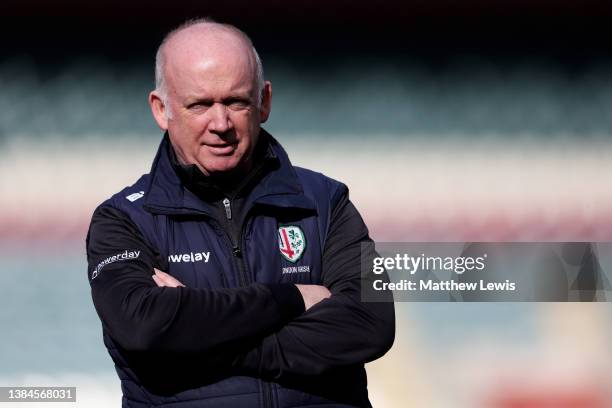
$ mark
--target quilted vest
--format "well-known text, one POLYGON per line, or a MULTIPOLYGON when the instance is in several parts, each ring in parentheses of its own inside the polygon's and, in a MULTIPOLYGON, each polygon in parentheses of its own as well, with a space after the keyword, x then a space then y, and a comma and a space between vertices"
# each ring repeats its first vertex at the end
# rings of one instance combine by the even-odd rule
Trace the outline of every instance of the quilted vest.
MULTIPOLYGON (((182 185, 172 166, 169 155, 170 143, 167 134, 162 141, 149 174, 144 175, 133 185, 114 195, 103 204, 119 209, 129 216, 149 244, 160 256, 162 269, 174 276, 188 287, 212 289, 244 286, 254 282, 320 284, 322 255, 328 230, 331 210, 347 187, 319 173, 292 166, 283 148, 270 136, 272 153, 278 158, 280 165, 266 175, 251 191, 246 200, 246 208, 250 209, 242 228, 242 235, 238 253, 232 246, 229 236, 213 218, 214 210, 182 185)), ((149 387, 142 374, 156 370, 156 364, 146 355, 127 355, 105 331, 104 341, 113 360, 122 385, 124 407, 165 407, 169 408, 216 407, 304 407, 309 406, 348 407, 316 395, 252 377, 242 376, 225 377, 202 386, 198 379, 198 364, 196 360, 184 361, 177 357, 171 361, 159 362, 173 379, 184 377, 182 384, 194 383, 193 388, 160 392, 149 387), (137 365, 145 366, 145 370, 134 370, 137 365)), ((361 366, 348 374, 347 379, 356 386, 355 393, 365 392, 364 398, 367 402, 365 370, 361 366)))

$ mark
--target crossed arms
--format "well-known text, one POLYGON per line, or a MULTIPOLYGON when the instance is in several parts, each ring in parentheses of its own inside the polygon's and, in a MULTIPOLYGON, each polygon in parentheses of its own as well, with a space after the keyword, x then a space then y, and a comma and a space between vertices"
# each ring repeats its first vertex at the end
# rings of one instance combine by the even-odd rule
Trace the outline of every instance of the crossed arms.
POLYGON ((370 278, 360 276, 360 244, 369 240, 367 229, 357 211, 345 194, 334 208, 323 256, 323 286, 286 284, 272 285, 257 283, 241 288, 203 289, 185 287, 169 275, 153 274, 154 268, 160 265, 155 253, 145 242, 137 228, 122 211, 108 207, 99 207, 93 215, 87 242, 89 271, 93 270, 100 260, 129 248, 140 251, 138 258, 107 264, 95 279, 90 279, 94 304, 106 331, 124 350, 191 353, 220 357, 219 349, 225 363, 230 362, 237 371, 272 378, 282 378, 285 374, 316 375, 333 368, 365 363, 381 356, 391 347, 394 337, 394 312, 392 303, 365 303, 360 301, 360 288, 370 278))

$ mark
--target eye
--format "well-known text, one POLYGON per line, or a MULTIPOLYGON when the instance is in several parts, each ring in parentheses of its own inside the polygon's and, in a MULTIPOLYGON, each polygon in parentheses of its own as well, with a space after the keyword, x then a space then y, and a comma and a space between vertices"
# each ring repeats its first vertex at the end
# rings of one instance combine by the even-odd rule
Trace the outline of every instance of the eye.
POLYGON ((247 100, 238 98, 234 98, 225 102, 226 106, 230 109, 236 111, 238 111, 246 109, 250 107, 250 102, 247 100))
POLYGON ((198 101, 193 103, 192 103, 187 106, 187 109, 195 111, 204 111, 208 109, 213 104, 207 101, 198 101))

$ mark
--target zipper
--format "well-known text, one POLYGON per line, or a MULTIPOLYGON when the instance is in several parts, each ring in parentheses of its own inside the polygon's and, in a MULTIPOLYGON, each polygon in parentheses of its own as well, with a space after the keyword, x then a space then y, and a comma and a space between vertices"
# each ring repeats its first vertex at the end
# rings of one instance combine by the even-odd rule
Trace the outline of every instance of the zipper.
MULTIPOLYGON (((232 219, 232 215, 231 200, 227 197, 222 200, 225 211, 226 218, 228 222, 230 231, 228 233, 232 247, 232 253, 236 259, 236 263, 239 274, 240 286, 246 286, 249 284, 249 280, 247 270, 246 261, 239 246, 243 244, 244 233, 248 220, 249 210, 245 214, 240 227, 239 233, 234 243, 232 235, 232 227, 231 223, 232 219)), ((263 407, 274 407, 272 385, 266 381, 260 380, 262 383, 262 391, 263 407)))
POLYGON ((230 198, 225 198, 222 202, 225 208, 225 212, 227 220, 231 220, 232 218, 231 203, 229 199, 230 198))
POLYGON ((271 387, 271 386, 268 382, 261 380, 259 381, 262 381, 262 393, 263 407, 273 407, 274 405, 271 392, 272 392, 271 387))
POLYGON ((236 238, 233 237, 232 216, 231 200, 227 197, 222 200, 225 211, 226 218, 228 222, 229 229, 228 234, 232 248, 232 253, 236 260, 236 264, 238 271, 239 282, 240 286, 246 286, 249 284, 249 280, 247 271, 246 262, 242 254, 242 251, 240 247, 244 233, 244 226, 246 218, 246 214, 236 238))

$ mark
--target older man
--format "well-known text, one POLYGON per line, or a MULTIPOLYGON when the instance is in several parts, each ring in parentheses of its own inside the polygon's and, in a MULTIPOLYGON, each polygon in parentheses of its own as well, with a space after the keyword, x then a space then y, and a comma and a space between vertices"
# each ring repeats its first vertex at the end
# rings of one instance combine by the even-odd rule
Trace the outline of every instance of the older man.
POLYGON ((360 244, 370 241, 366 227, 349 199, 346 186, 318 173, 292 166, 281 145, 259 125, 270 116, 272 87, 264 78, 260 59, 247 36, 234 27, 205 20, 190 21, 167 35, 159 48, 156 63, 156 89, 148 96, 154 118, 165 134, 150 172, 100 205, 94 212, 87 239, 88 271, 94 304, 102 322, 104 339, 122 382, 123 407, 232 407, 369 406, 364 363, 382 356, 391 346, 394 336, 393 303, 361 303, 360 244))

